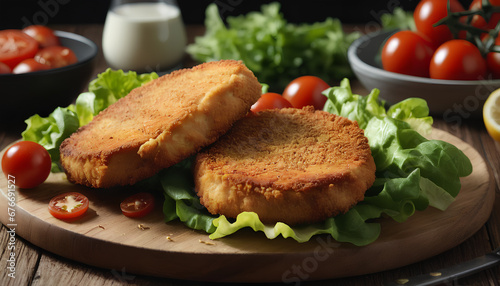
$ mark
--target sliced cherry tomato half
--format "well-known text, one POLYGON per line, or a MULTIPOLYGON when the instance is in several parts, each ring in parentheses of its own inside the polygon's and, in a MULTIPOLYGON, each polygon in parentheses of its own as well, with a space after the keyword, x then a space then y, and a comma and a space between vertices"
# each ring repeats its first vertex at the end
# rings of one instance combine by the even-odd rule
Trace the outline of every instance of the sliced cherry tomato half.
POLYGON ((77 58, 74 52, 70 48, 59 46, 52 46, 39 50, 35 56, 35 60, 43 64, 47 65, 51 68, 57 68, 66 66, 77 62, 77 58))
POLYGON ((327 99, 327 97, 321 93, 330 87, 325 81, 318 77, 314 76, 303 76, 295 79, 290 82, 285 88, 283 92, 283 97, 289 101, 295 108, 300 108, 311 105, 318 110, 322 110, 327 99))
POLYGON ((291 103, 278 93, 264 93, 266 94, 262 94, 258 101, 254 104, 252 105, 251 110, 253 113, 263 110, 269 109, 284 108, 293 107, 291 103))
POLYGON ((138 193, 127 198, 121 202, 120 207, 123 214, 128 217, 137 218, 145 216, 151 212, 154 208, 154 198, 152 194, 145 192, 141 192, 143 193, 138 193))
POLYGON ((56 196, 50 200, 48 208, 50 214, 56 218, 61 219, 70 219, 79 217, 83 215, 87 210, 89 206, 89 202, 88 198, 84 195, 80 193, 74 192, 70 192, 68 193, 64 193, 56 196))
POLYGON ((11 70, 19 63, 23 60, 29 58, 33 58, 37 52, 39 44, 36 40, 24 33, 20 30, 2 30, 0 33, 0 62, 2 62, 8 66, 11 70))
POLYGON ((48 65, 41 63, 32 58, 30 58, 22 61, 13 69, 12 73, 17 74, 27 73, 37 71, 47 70, 51 68, 48 65))
POLYGON ((53 30, 45 26, 39 25, 32 25, 23 29, 22 31, 33 38, 39 43, 41 49, 42 48, 43 48, 51 46, 56 46, 60 45, 60 41, 59 39, 55 34, 53 30))
POLYGON ((21 188, 33 188, 44 182, 50 174, 51 166, 51 159, 47 150, 38 143, 30 141, 19 141, 6 150, 2 158, 2 169, 4 174, 10 179, 14 180, 15 185, 21 188))

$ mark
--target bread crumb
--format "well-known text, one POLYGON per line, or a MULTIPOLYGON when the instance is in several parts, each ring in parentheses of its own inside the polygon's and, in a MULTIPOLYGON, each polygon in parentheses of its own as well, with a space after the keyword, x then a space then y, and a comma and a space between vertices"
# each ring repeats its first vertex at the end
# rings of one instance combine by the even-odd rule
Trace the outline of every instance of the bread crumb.
POLYGON ((208 242, 201 239, 199 239, 199 243, 202 243, 208 245, 214 245, 216 244, 212 242, 208 242))
POLYGON ((138 227, 139 229, 144 230, 150 229, 151 228, 142 224, 139 224, 138 227))

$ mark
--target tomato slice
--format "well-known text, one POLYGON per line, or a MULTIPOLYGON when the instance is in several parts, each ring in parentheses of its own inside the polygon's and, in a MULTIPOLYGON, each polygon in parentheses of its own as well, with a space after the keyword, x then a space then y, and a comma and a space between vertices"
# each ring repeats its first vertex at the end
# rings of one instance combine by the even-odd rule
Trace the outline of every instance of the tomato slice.
POLYGON ((25 59, 34 57, 38 50, 38 42, 34 39, 20 30, 4 30, 0 32, 0 62, 2 62, 8 66, 12 69, 20 62, 25 59))
POLYGON ((32 58, 30 58, 22 61, 13 69, 12 73, 16 74, 27 73, 36 71, 47 70, 51 68, 48 65, 41 63, 32 58))
POLYGON ((137 218, 142 217, 150 213, 154 208, 154 198, 152 194, 145 192, 141 192, 143 193, 138 193, 127 198, 121 202, 120 207, 123 214, 128 217, 137 218))
POLYGON ((47 65, 51 68, 57 68, 66 66, 77 62, 77 58, 74 52, 69 48, 61 46, 52 46, 39 50, 35 56, 35 60, 43 64, 47 65))
POLYGON ((83 215, 87 210, 89 206, 89 202, 88 198, 84 195, 80 193, 76 192, 71 192, 58 195, 51 199, 49 203, 48 209, 50 214, 59 219, 70 219, 79 217, 83 215))
POLYGON ((56 46, 60 45, 60 41, 59 39, 55 34, 53 30, 45 26, 39 25, 32 25, 23 29, 22 32, 23 32, 35 39, 39 44, 41 48, 43 48, 51 46, 56 46))

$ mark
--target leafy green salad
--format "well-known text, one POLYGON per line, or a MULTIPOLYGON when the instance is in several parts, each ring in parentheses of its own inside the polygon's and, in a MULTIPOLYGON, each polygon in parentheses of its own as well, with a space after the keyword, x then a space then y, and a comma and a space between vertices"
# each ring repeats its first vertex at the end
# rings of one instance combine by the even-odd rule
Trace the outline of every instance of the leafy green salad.
POLYGON ((353 75, 347 57, 347 50, 351 43, 362 35, 358 32, 345 33, 339 20, 335 18, 328 18, 324 21, 311 24, 289 24, 280 12, 280 5, 277 1, 269 4, 261 6, 261 11, 256 11, 235 17, 226 17, 227 26, 221 18, 216 4, 212 4, 207 7, 205 22, 206 31, 204 35, 196 38, 194 43, 188 46, 187 51, 193 58, 201 62, 225 59, 242 60, 247 67, 252 70, 260 81, 266 83, 273 83, 272 89, 282 89, 291 79, 308 74, 313 74, 321 78, 331 78, 338 80, 353 75))
MULTIPOLYGON (((305 242, 318 234, 328 234, 340 242, 348 242, 359 246, 369 244, 377 239, 382 230, 378 218, 387 217, 398 222, 404 222, 417 211, 421 211, 430 206, 444 210, 453 202, 461 187, 460 178, 469 175, 472 171, 471 162, 461 151, 451 144, 437 140, 428 140, 423 136, 431 130, 432 121, 426 102, 421 99, 413 98, 402 101, 385 109, 384 102, 378 99, 379 91, 375 89, 365 97, 351 92, 349 80, 344 79, 339 86, 332 87, 324 91, 324 95, 328 97, 324 110, 328 112, 356 120, 367 136, 376 165, 376 182, 365 194, 365 199, 346 213, 328 219, 319 223, 297 226, 290 226, 279 222, 273 225, 263 224, 256 213, 244 212, 234 219, 209 214, 201 204, 195 192, 191 169, 193 158, 189 158, 174 166, 163 170, 153 177, 138 183, 140 187, 153 191, 163 192, 165 198, 163 206, 165 221, 181 220, 187 227, 208 232, 213 240, 233 234, 244 227, 263 232, 267 238, 273 239, 279 236, 305 242)), ((38 142, 48 150, 52 159, 54 172, 59 171, 59 144, 81 126, 91 121, 93 117, 108 106, 129 93, 132 89, 158 77, 156 73, 138 75, 134 72, 115 71, 108 69, 89 84, 89 91, 81 94, 74 105, 56 108, 48 117, 33 116, 26 120, 27 128, 22 134, 23 139, 38 142)))

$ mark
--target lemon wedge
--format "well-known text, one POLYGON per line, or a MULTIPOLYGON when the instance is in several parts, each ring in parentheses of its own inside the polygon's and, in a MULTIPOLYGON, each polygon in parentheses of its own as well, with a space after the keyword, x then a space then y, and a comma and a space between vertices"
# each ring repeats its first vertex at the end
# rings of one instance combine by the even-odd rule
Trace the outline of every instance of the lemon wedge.
POLYGON ((486 101, 483 108, 483 118, 485 126, 487 130, 490 135, 495 141, 500 142, 500 89, 496 89, 493 93, 492 92, 486 101))

